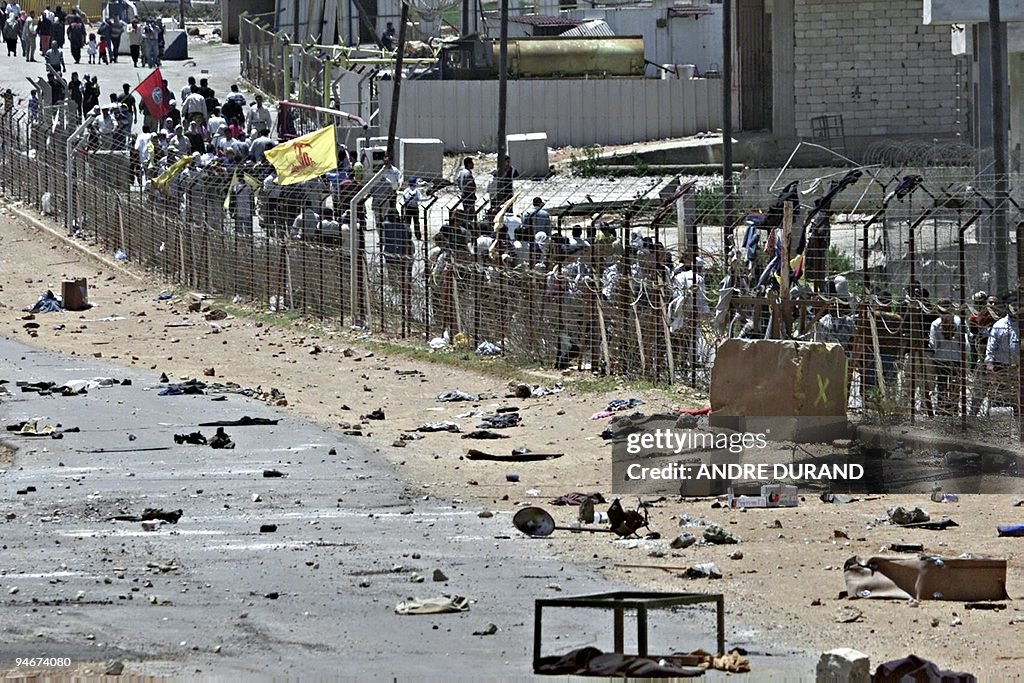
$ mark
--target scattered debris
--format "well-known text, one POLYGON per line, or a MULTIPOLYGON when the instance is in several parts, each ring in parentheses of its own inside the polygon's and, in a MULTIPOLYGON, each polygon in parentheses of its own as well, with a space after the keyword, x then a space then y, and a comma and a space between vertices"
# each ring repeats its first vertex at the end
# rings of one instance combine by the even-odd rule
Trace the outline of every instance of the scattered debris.
POLYGON ((194 445, 207 445, 208 442, 206 438, 202 433, 197 431, 187 434, 175 434, 173 438, 175 443, 180 445, 186 443, 194 445))
POLYGON ((180 519, 183 515, 183 510, 167 511, 161 508, 145 508, 141 515, 132 515, 124 514, 111 517, 110 519, 114 521, 145 522, 143 521, 159 521, 177 524, 180 519))
POLYGON ((494 623, 490 623, 482 630, 473 632, 472 635, 477 636, 488 636, 493 635, 497 633, 499 629, 494 623))
POLYGON ((507 413, 499 413, 492 415, 486 415, 481 417, 482 423, 478 425, 478 428, 491 429, 501 429, 513 427, 521 423, 521 416, 516 412, 509 412, 507 413))
POLYGON ((586 494, 575 492, 570 492, 551 500, 550 504, 558 506, 577 506, 587 500, 595 504, 604 504, 607 502, 600 492, 595 492, 586 494))
POLYGON ((285 476, 285 474, 275 469, 271 469, 267 470, 263 470, 262 476, 265 478, 280 478, 285 476))
POLYGON ((61 303, 51 290, 46 290, 33 305, 23 308, 22 311, 32 313, 46 313, 63 312, 64 310, 61 303))
POLYGON ((279 527, 276 524, 262 524, 259 529, 260 533, 275 533, 279 527))
POLYGON ((398 603, 395 609, 395 614, 406 615, 439 614, 464 612, 469 611, 470 601, 466 597, 448 594, 435 598, 411 598, 405 601, 398 603))
POLYGON ((511 438, 507 435, 488 430, 475 430, 462 435, 462 439, 474 439, 483 440, 502 439, 511 438))
POLYGON ((837 610, 834 617, 834 621, 837 623, 852 623, 860 621, 863 619, 863 612, 859 609, 852 607, 842 607, 837 610))
POLYGON ((612 399, 607 405, 604 410, 608 412, 615 413, 632 409, 644 404, 644 401, 637 398, 630 398, 626 399, 612 399))
POLYGON ((866 682, 871 680, 870 659, 868 655, 850 648, 838 648, 826 652, 821 655, 816 668, 816 681, 837 681, 866 682))
POLYGON ((895 506, 887 510, 888 517, 890 522, 900 526, 930 521, 930 515, 926 510, 920 507, 916 507, 911 509, 901 506, 895 506))
POLYGON ((429 423, 421 425, 415 429, 418 432, 448 432, 457 433, 461 431, 461 430, 458 424, 450 421, 443 421, 441 422, 429 423))
POLYGON ((723 575, 715 563, 711 562, 694 565, 687 568, 682 577, 690 579, 704 578, 713 579, 721 579, 723 575))
POLYGON ((684 549, 693 545, 697 542, 696 537, 689 533, 683 533, 672 540, 669 545, 674 549, 684 549))
POLYGON ((523 453, 513 453, 510 455, 499 455, 487 453, 476 449, 468 449, 466 458, 470 460, 481 460, 505 462, 532 462, 560 458, 565 454, 559 453, 535 453, 531 452, 523 453))
POLYGON ((852 496, 841 494, 837 494, 830 492, 823 492, 819 497, 822 502, 833 504, 846 504, 856 502, 860 499, 852 496))
POLYGON ((280 419, 259 418, 255 418, 248 416, 244 416, 236 420, 221 420, 209 422, 199 423, 199 427, 256 426, 266 426, 277 425, 280 419))
POLYGON ((893 543, 888 546, 890 551, 895 552, 904 552, 909 553, 922 552, 924 548, 923 544, 915 544, 893 543))
POLYGON ((977 679, 971 674, 960 672, 940 670, 938 666, 931 662, 915 655, 908 655, 907 657, 883 663, 877 667, 871 681, 942 681, 946 683, 976 683, 977 679))
POLYGON ((235 448, 235 445, 228 434, 224 431, 223 427, 218 427, 214 436, 209 441, 210 447, 216 449, 231 449, 235 448))
POLYGON ((444 582, 448 581, 448 578, 441 569, 435 569, 432 574, 432 578, 434 582, 444 582))
POLYGON ((471 402, 479 400, 479 396, 475 394, 471 394, 460 390, 450 390, 438 393, 435 399, 439 402, 471 402))
POLYGON ((485 357, 499 356, 502 352, 501 348, 497 345, 488 341, 483 341, 476 347, 475 354, 485 357))
POLYGON ((979 602, 1006 600, 1006 575, 1007 561, 1003 559, 966 557, 952 558, 926 556, 917 558, 901 557, 872 557, 865 560, 853 556, 843 565, 847 596, 851 599, 861 598, 913 600, 942 600, 962 602, 979 602))

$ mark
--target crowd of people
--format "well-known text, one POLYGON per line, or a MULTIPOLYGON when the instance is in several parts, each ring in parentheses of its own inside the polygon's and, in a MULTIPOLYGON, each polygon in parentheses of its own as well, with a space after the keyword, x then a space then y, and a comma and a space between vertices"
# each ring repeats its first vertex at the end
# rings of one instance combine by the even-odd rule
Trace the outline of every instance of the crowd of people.
POLYGON ((15 0, 8 0, 4 6, 2 34, 8 57, 20 56, 28 62, 37 62, 36 54, 44 55, 50 68, 56 67, 47 56, 54 47, 61 56, 66 45, 75 64, 81 63, 84 51, 89 65, 118 63, 122 42, 126 42, 134 66, 158 67, 160 63, 164 47, 164 28, 159 16, 152 16, 144 19, 133 15, 124 0, 109 3, 105 18, 99 19, 94 29, 89 23, 89 19, 76 7, 67 12, 59 5, 45 8, 37 18, 35 10, 24 11, 15 0))

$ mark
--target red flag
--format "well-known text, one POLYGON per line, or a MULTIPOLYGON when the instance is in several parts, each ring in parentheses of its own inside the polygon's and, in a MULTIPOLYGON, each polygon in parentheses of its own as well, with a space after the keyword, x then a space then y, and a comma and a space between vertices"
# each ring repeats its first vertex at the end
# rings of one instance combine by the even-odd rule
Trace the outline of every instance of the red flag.
POLYGON ((161 120, 170 112, 167 94, 164 89, 162 76, 159 69, 154 69, 152 73, 134 88, 142 98, 147 112, 156 119, 161 120))

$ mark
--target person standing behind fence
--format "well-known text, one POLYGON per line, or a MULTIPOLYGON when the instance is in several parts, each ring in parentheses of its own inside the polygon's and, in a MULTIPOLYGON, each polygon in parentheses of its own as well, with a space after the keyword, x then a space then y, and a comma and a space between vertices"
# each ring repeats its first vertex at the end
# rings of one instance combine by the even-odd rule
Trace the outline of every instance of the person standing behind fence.
POLYGON ((417 186, 417 180, 414 176, 408 179, 408 186, 402 191, 403 213, 403 221, 406 226, 413 225, 413 233, 416 240, 422 239, 420 225, 419 204, 424 198, 422 191, 417 186))
POLYGON ((82 49, 86 42, 86 31, 84 23, 80 17, 72 14, 69 18, 69 24, 67 30, 67 36, 71 54, 76 64, 80 64, 82 49))
POLYGON ((153 20, 149 20, 143 25, 142 29, 143 65, 154 69, 160 65, 159 31, 158 27, 153 20))
POLYGON ((957 404, 957 395, 953 390, 955 386, 954 380, 960 360, 961 348, 966 350, 969 346, 960 317, 949 312, 952 305, 950 299, 940 299, 937 304, 940 315, 931 322, 929 332, 929 346, 934 364, 935 402, 937 412, 941 415, 953 415, 957 404))
POLYGON ((1019 409, 1017 392, 1019 352, 1020 346, 1017 301, 1011 301, 1007 304, 1007 314, 993 324, 986 347, 985 364, 988 385, 991 391, 990 396, 991 400, 1010 405, 1016 415, 1019 409))
POLYGON ((2 35, 6 45, 8 57, 17 56, 17 46, 19 34, 18 20, 16 16, 7 15, 2 30, 2 35))
POLYGON ((142 46, 142 30, 137 18, 133 18, 130 24, 126 25, 125 32, 127 35, 130 57, 134 67, 138 67, 141 56, 142 46))
POLYGON ((27 62, 35 62, 36 42, 37 28, 35 16, 35 12, 31 11, 25 19, 22 29, 21 35, 23 55, 27 62))
MULTIPOLYGON (((931 397, 932 356, 928 351, 928 342, 930 326, 930 320, 924 310, 923 305, 929 297, 929 292, 916 281, 912 281, 907 288, 907 298, 900 311, 904 326, 903 334, 907 342, 908 363, 907 370, 908 378, 905 385, 909 388, 914 385, 914 391, 920 391, 923 407, 927 415, 934 416, 934 410, 931 397)), ((916 405, 917 395, 911 394, 910 401, 916 405)))
POLYGON ((475 216, 477 196, 477 188, 475 178, 473 174, 474 160, 467 156, 463 163, 463 167, 456 176, 455 185, 460 194, 459 199, 459 225, 467 228, 475 216))
POLYGON ((47 72, 61 80, 63 72, 67 72, 62 51, 55 45, 51 45, 44 55, 44 61, 47 67, 47 72))
POLYGON ((54 16, 51 37, 51 45, 55 45, 59 48, 63 49, 66 33, 66 27, 62 19, 54 16))
POLYGON ((263 105, 263 95, 257 94, 255 98, 255 102, 248 111, 245 122, 245 132, 251 136, 260 130, 272 130, 272 117, 270 111, 263 105))
POLYGON ((37 27, 37 33, 40 45, 39 50, 44 54, 49 50, 52 33, 52 21, 48 7, 46 8, 39 19, 37 27))
POLYGON ((72 72, 68 85, 68 96, 75 104, 77 116, 80 120, 83 114, 83 95, 82 88, 83 84, 79 78, 78 72, 72 72))
POLYGON ((551 222, 549 213, 543 208, 545 204, 541 197, 534 197, 531 208, 524 212, 522 219, 522 226, 526 233, 532 235, 540 232, 545 234, 549 234, 551 230, 551 222))

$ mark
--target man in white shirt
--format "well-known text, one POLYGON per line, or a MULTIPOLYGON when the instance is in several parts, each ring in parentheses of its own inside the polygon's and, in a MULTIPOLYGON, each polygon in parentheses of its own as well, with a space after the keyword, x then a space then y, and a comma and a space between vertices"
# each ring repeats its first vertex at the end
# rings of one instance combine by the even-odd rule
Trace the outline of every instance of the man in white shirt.
MULTIPOLYGON (((989 333, 985 356, 985 383, 990 397, 1013 407, 1015 415, 1019 408, 1017 394, 1018 366, 1020 347, 1018 313, 1016 305, 1009 305, 1007 314, 994 323, 989 333)), ((978 400, 979 413, 981 406, 978 400)))
POLYGON ((937 302, 941 316, 932 321, 929 331, 929 347, 932 353, 936 399, 935 404, 940 415, 953 415, 957 402, 957 392, 953 391, 955 385, 954 380, 961 357, 961 352, 966 353, 969 343, 960 317, 948 312, 952 305, 950 299, 942 299, 937 302))
POLYGON ((197 117, 205 124, 207 120, 208 116, 206 101, 198 91, 198 87, 193 85, 189 94, 184 100, 181 106, 182 115, 184 120, 191 120, 197 117))
POLYGON ((263 130, 272 131, 272 117, 270 112, 263 104, 263 95, 257 94, 255 103, 249 110, 246 119, 246 133, 251 136, 258 133, 263 130))

